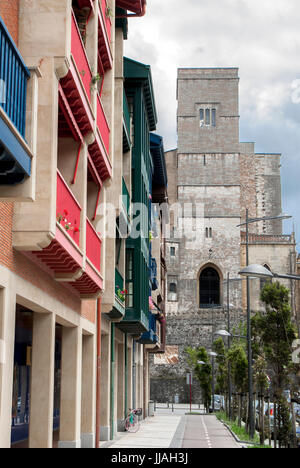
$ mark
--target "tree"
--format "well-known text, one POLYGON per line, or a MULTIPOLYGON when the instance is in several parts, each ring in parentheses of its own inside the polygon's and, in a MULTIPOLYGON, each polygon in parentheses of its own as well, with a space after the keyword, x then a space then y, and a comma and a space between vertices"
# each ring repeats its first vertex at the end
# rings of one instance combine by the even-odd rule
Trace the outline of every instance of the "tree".
POLYGON ((256 314, 253 320, 253 327, 256 338, 259 337, 266 359, 268 365, 272 370, 275 401, 278 407, 276 421, 278 425, 278 434, 279 438, 284 444, 288 444, 287 435, 290 430, 290 420, 286 416, 286 408, 283 392, 289 383, 289 370, 292 363, 292 344, 296 337, 296 333, 291 318, 291 311, 289 299, 289 290, 278 282, 265 284, 261 292, 261 301, 265 304, 266 312, 256 314))
POLYGON ((222 395, 224 395, 228 389, 228 380, 227 363, 225 346, 222 338, 220 337, 215 341, 213 345, 213 349, 217 354, 216 360, 217 366, 217 374, 216 376, 218 392, 222 395))
POLYGON ((241 416, 242 398, 242 394, 244 391, 246 386, 247 380, 248 361, 245 350, 243 345, 236 343, 231 348, 228 352, 228 359, 230 363, 231 367, 232 378, 236 389, 239 394, 238 405, 238 421, 240 427, 241 425, 241 416))
POLYGON ((188 357, 187 359, 190 366, 193 368, 196 379, 199 381, 202 392, 203 402, 207 412, 209 412, 209 408, 211 403, 212 393, 212 367, 209 361, 209 357, 204 347, 196 348, 187 347, 185 351, 188 357), (206 364, 198 364, 199 360, 206 364))

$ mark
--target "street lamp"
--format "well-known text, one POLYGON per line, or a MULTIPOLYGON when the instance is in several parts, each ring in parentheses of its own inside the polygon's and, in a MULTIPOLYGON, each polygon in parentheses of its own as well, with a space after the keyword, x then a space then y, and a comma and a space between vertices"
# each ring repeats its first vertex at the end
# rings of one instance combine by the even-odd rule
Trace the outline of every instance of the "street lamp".
MULTIPOLYGON (((255 276, 253 275, 247 274, 247 337, 248 359, 248 365, 249 405, 249 418, 250 438, 253 439, 255 431, 254 409, 253 402, 253 379, 252 356, 251 333, 251 320, 250 297, 250 283, 249 276, 255 276)), ((279 220, 288 219, 292 216, 285 214, 281 214, 276 216, 272 216, 257 218, 249 218, 249 211, 250 210, 246 209, 246 218, 245 222, 238 225, 238 227, 246 226, 246 267, 250 266, 249 265, 249 224, 261 221, 274 220, 279 220)))
POLYGON ((261 265, 257 264, 253 264, 246 267, 239 272, 240 275, 248 277, 265 278, 271 279, 276 278, 285 279, 296 280, 300 280, 300 276, 298 275, 282 274, 275 273, 266 268, 261 265))
POLYGON ((244 339, 248 338, 246 336, 238 335, 234 335, 230 333, 229 333, 225 330, 218 330, 218 331, 214 333, 217 335, 222 336, 230 338, 235 338, 244 339))

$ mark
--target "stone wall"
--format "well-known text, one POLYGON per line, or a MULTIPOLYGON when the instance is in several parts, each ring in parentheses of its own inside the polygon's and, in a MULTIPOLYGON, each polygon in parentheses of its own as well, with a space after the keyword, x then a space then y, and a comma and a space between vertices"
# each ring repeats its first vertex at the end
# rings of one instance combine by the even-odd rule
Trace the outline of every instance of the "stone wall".
MULTIPOLYGON (((151 380, 151 400, 159 402, 174 402, 175 395, 179 395, 181 404, 189 402, 189 391, 186 384, 186 373, 190 371, 186 358, 185 349, 189 346, 196 348, 202 346, 211 349, 212 343, 212 330, 227 329, 227 311, 222 309, 204 310, 200 309, 198 313, 189 315, 183 318, 178 316, 168 316, 167 321, 167 345, 177 345, 179 353, 179 360, 178 364, 168 365, 167 364, 155 365, 152 357, 150 366, 151 380)), ((231 312, 231 320, 232 330, 237 329, 240 324, 244 324, 246 320, 246 315, 240 310, 235 310, 231 312)), ((198 403, 201 398, 199 383, 194 379, 193 386, 193 402, 198 403)))

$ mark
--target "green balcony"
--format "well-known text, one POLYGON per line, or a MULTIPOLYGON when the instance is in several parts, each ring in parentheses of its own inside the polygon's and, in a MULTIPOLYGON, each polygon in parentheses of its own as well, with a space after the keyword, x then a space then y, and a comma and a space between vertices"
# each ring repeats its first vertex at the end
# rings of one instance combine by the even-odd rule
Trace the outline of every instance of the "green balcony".
POLYGON ((124 90, 123 95, 123 151, 124 153, 130 151, 131 145, 131 132, 130 117, 130 113, 127 98, 124 90))
POLYGON ((116 267, 115 272, 115 299, 113 309, 107 314, 106 314, 110 320, 115 321, 120 321, 124 317, 125 311, 125 301, 122 301, 118 294, 118 290, 123 291, 125 286, 124 285, 124 279, 116 267))
POLYGON ((122 182, 122 198, 124 207, 128 218, 130 217, 130 195, 125 181, 123 177, 122 182))
POLYGON ((118 328, 125 333, 125 332, 129 334, 137 336, 149 331, 149 316, 148 309, 146 313, 144 311, 137 309, 127 309, 123 321, 118 324, 118 328))

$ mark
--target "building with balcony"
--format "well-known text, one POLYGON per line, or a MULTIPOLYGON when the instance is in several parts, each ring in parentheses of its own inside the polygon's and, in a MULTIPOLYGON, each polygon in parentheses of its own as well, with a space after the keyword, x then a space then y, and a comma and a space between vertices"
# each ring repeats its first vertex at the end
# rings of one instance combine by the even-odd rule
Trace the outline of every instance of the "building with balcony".
MULTIPOLYGON (((110 218, 112 235, 106 241, 106 255, 116 260, 107 265, 106 272, 110 271, 107 285, 102 302, 102 352, 103 360, 101 412, 101 439, 106 440, 113 439, 117 431, 124 430, 124 420, 129 408, 143 408, 143 415, 147 415, 148 403, 145 399, 145 387, 148 383, 147 374, 147 354, 144 341, 139 341, 142 335, 149 332, 149 307, 150 267, 151 191, 153 165, 150 150, 150 132, 155 129, 157 120, 150 67, 130 59, 123 59, 120 53, 116 78, 115 105, 124 112, 119 113, 118 125, 115 129, 115 163, 118 170, 114 175, 112 184, 107 193, 107 198, 112 205, 117 207, 115 216, 110 218), (136 232, 137 219, 141 228, 136 232), (141 216, 139 210, 141 206, 141 216)), ((124 24, 120 22, 115 35, 121 41, 125 31, 124 24)))

